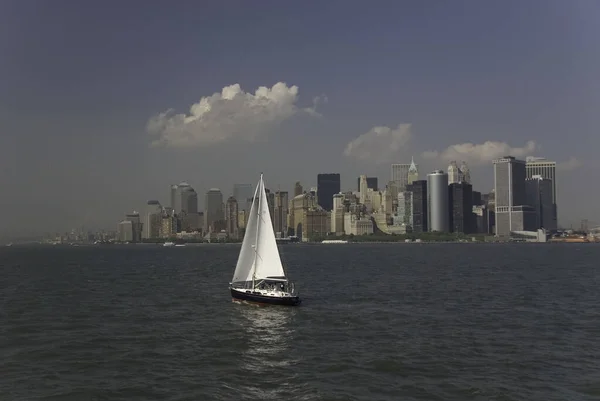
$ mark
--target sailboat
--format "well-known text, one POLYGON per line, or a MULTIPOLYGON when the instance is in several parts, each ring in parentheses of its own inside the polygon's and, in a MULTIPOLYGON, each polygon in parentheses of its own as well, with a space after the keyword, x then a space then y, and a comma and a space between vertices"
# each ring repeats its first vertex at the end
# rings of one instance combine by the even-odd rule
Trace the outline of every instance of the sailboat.
POLYGON ((300 304, 301 300, 295 290, 294 284, 289 281, 285 273, 277 245, 269 210, 262 172, 254 194, 254 195, 240 252, 232 280, 229 286, 233 301, 263 304, 295 306, 300 304))

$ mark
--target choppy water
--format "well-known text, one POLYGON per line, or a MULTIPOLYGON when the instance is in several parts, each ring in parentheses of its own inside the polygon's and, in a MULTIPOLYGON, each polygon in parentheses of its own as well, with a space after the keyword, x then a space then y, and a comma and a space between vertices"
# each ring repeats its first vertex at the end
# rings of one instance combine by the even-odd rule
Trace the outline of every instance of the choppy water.
POLYGON ((180 248, 141 246, 0 248, 0 400, 508 400, 600 400, 600 245, 367 244, 363 245, 283 245, 284 258, 305 302, 300 308, 254 307, 232 303, 227 288, 240 247, 233 245, 208 245, 180 248))

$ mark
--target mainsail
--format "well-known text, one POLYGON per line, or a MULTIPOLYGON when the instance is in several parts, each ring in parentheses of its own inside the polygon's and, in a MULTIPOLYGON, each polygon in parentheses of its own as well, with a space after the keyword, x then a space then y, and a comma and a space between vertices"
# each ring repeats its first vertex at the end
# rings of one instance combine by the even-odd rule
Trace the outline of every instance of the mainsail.
POLYGON ((284 278, 285 274, 280 257, 271 218, 265 189, 263 179, 261 174, 259 185, 260 186, 259 193, 260 200, 259 204, 258 221, 258 235, 256 251, 257 255, 255 266, 254 276, 255 280, 264 279, 270 277, 277 277, 284 278))
POLYGON ((270 215, 266 193, 262 175, 257 185, 247 223, 245 233, 233 278, 232 283, 241 283, 264 279, 270 277, 276 277, 283 278, 285 275, 277 245, 270 215))

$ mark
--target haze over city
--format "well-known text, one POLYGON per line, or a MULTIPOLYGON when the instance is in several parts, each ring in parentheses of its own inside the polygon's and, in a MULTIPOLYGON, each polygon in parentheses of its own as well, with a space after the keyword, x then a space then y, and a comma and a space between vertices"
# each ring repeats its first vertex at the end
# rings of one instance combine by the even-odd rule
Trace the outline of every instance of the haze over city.
POLYGON ((343 190, 355 189, 358 175, 378 176, 382 184, 390 180, 390 164, 417 161, 422 179, 433 169, 446 169, 450 161, 467 161, 475 188, 487 192, 493 188, 493 159, 507 155, 516 157, 539 156, 557 161, 559 224, 565 227, 586 218, 600 226, 597 151, 600 147, 599 123, 600 89, 600 42, 600 2, 545 0, 491 2, 471 1, 436 2, 435 1, 375 2, 338 1, 293 3, 268 1, 162 4, 151 2, 141 5, 111 1, 101 3, 12 1, 0 3, 0 72, 3 84, 0 93, 0 206, 7 212, 0 229, 0 236, 28 235, 81 227, 113 229, 126 212, 141 210, 150 198, 169 204, 169 186, 187 180, 200 194, 200 209, 207 189, 217 187, 228 197, 235 183, 255 184, 262 171, 269 188, 291 191, 298 180, 306 187, 316 186, 317 173, 340 172, 343 190))

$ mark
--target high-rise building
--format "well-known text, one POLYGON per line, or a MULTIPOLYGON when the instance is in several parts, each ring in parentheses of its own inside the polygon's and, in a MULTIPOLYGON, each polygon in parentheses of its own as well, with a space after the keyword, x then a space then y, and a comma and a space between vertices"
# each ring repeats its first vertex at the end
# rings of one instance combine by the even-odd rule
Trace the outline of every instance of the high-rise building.
POLYGON ((411 163, 409 167, 408 172, 407 184, 409 185, 418 180, 419 180, 419 178, 418 165, 414 162, 414 158, 411 158, 411 163))
POLYGON ((530 231, 534 230, 535 224, 535 212, 533 208, 527 204, 527 197, 525 187, 526 169, 525 162, 509 155, 493 161, 494 167, 494 178, 495 212, 496 236, 501 237, 509 237, 513 231, 530 231))
POLYGON ((428 202, 428 215, 429 231, 448 232, 450 231, 449 219, 448 175, 442 170, 436 170, 429 174, 428 175, 428 186, 427 190, 428 202))
POLYGON ((473 202, 472 185, 462 182, 459 183, 453 183, 449 185, 449 203, 450 209, 449 211, 450 227, 451 232, 468 234, 476 232, 475 221, 473 213, 473 202))
MULTIPOLYGON (((406 187, 408 183, 408 176, 411 164, 391 164, 391 180, 397 188, 397 192, 405 191, 406 187)), ((395 197, 397 197, 397 193, 394 193, 395 197)))
POLYGON ((322 173, 317 175, 317 198, 318 204, 325 210, 330 212, 333 208, 333 195, 339 193, 341 189, 341 181, 339 173, 322 173))
POLYGON ((130 221, 132 228, 132 237, 131 242, 136 243, 141 242, 142 236, 142 228, 143 226, 141 222, 139 213, 134 210, 131 214, 126 214, 125 221, 130 221))
POLYGON ((287 225, 288 205, 289 207, 288 192, 286 191, 277 191, 275 194, 274 201, 275 205, 274 210, 274 230, 276 234, 280 233, 281 237, 286 237, 288 230, 287 225))
POLYGON ((428 182, 425 180, 418 180, 408 185, 406 189, 412 193, 412 204, 411 208, 412 212, 412 228, 414 233, 422 233, 428 231, 428 201, 427 190, 428 182))
POLYGON ((368 195, 368 189, 367 176, 365 175, 360 175, 359 178, 359 202, 363 205, 367 203, 368 195))
MULTIPOLYGON (((367 188, 369 188, 373 190, 374 191, 378 191, 378 178, 376 177, 366 177, 366 182, 367 188)), ((360 179, 361 181, 360 175, 357 179, 357 189, 360 193, 360 179)))
POLYGON ((527 157, 526 162, 526 178, 531 178, 538 175, 545 179, 551 180, 552 184, 552 198, 554 213, 554 220, 558 222, 557 207, 557 193, 556 170, 556 162, 548 160, 544 158, 536 157, 527 157))
POLYGON ((463 161, 460 167, 461 178, 462 178, 461 182, 465 182, 466 183, 471 184, 471 177, 470 170, 466 162, 464 161, 463 161))
POLYGON ((206 192, 205 199, 204 222, 204 230, 207 232, 218 232, 220 227, 224 225, 223 196, 219 188, 213 188, 206 192))
POLYGON ((143 238, 149 239, 160 238, 160 229, 162 222, 162 207, 157 200, 151 200, 147 202, 146 213, 144 218, 143 231, 143 238))
POLYGON ((133 222, 131 221, 125 220, 118 223, 117 230, 117 238, 119 242, 133 242, 134 235, 133 226, 133 222))
POLYGON ((535 209, 536 217, 536 228, 543 228, 547 230, 557 230, 557 224, 554 213, 553 192, 552 180, 544 178, 540 175, 535 175, 532 177, 526 179, 525 184, 527 196, 527 203, 535 209))
POLYGON ((294 197, 298 196, 303 194, 303 188, 300 182, 299 181, 295 183, 294 190, 294 197))
POLYGON ((413 214, 412 210, 413 200, 413 193, 407 190, 398 193, 398 198, 397 215, 400 223, 405 225, 412 232, 413 220, 413 214))
POLYGON ((330 221, 331 223, 331 227, 330 232, 334 233, 334 235, 340 235, 344 234, 344 213, 345 209, 344 200, 344 194, 340 193, 333 196, 333 209, 331 213, 331 217, 330 221))
POLYGON ((448 183, 450 184, 454 183, 458 183, 462 181, 461 172, 456 162, 457 161, 451 161, 447 171, 448 175, 448 183))
POLYGON ((234 184, 233 189, 233 196, 236 200, 238 205, 238 210, 244 210, 249 211, 252 203, 252 197, 254 193, 253 190, 253 186, 250 184, 234 184))
POLYGON ((225 210, 226 230, 230 238, 235 239, 239 238, 238 215, 238 203, 235 197, 232 196, 227 199, 225 210))

